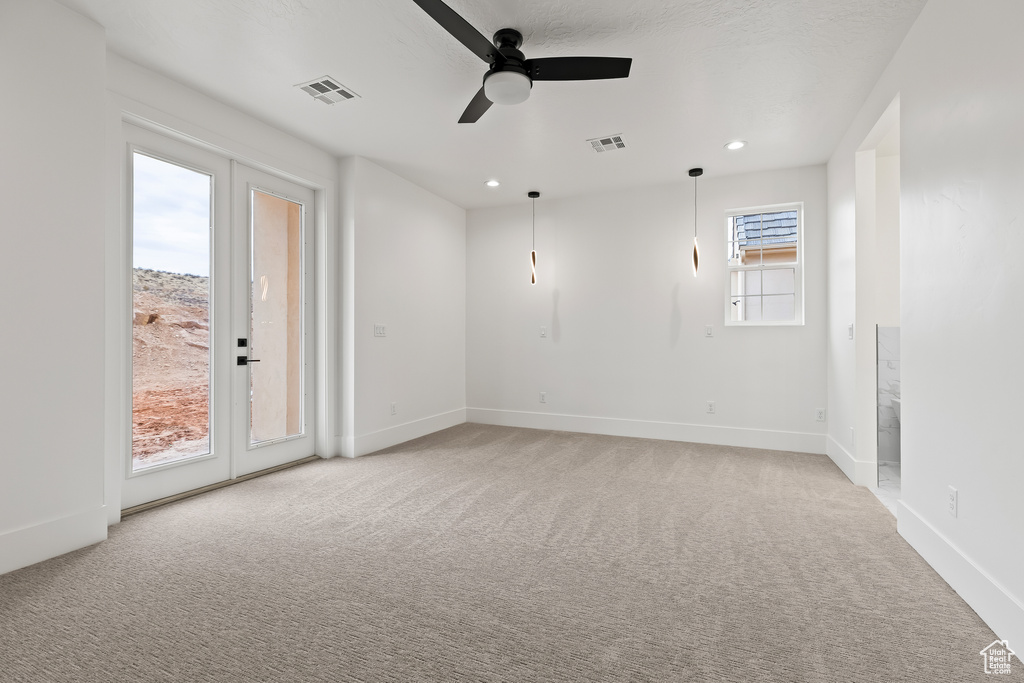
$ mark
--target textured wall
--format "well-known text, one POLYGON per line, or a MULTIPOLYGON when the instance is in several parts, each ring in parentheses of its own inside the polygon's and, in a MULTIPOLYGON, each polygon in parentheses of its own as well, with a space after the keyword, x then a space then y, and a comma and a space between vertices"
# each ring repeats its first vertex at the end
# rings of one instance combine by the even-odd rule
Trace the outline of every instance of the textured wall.
POLYGON ((1014 529, 1024 528, 1023 459, 1019 457, 1020 386, 1024 383, 1024 357, 1020 352, 1021 323, 1011 303, 1024 286, 1024 274, 1012 256, 1024 250, 1024 233, 1020 229, 1020 188, 1024 183, 1024 144, 1018 125, 1024 117, 1024 91, 1019 86, 1024 49, 1016 31, 1024 20, 1024 6, 1015 0, 967 4, 954 0, 930 0, 829 163, 830 241, 830 406, 839 427, 850 418, 847 396, 854 382, 847 343, 835 336, 860 293, 851 291, 850 245, 853 228, 854 158, 857 149, 893 98, 899 94, 901 123, 901 290, 902 500, 898 510, 899 531, 1001 636, 1015 643, 1024 642, 1024 546, 1011 540, 1014 529), (950 515, 947 508, 949 486, 958 489, 958 516, 950 515))

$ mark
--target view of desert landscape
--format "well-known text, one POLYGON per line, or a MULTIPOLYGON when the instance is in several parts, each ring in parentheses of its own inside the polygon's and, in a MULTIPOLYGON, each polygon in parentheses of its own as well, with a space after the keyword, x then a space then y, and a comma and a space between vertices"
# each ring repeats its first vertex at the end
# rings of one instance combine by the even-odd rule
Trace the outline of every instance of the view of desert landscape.
POLYGON ((133 348, 132 443, 133 465, 136 470, 187 457, 204 454, 209 451, 209 277, 134 268, 133 273, 133 348))

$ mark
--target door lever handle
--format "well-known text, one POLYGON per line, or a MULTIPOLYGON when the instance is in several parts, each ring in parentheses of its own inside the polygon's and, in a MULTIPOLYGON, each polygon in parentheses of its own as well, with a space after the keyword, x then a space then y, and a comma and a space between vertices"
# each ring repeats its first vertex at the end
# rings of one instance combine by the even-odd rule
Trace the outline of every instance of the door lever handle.
POLYGON ((261 361, 258 359, 252 359, 245 356, 237 356, 236 363, 240 366, 244 366, 250 363, 257 363, 261 361))

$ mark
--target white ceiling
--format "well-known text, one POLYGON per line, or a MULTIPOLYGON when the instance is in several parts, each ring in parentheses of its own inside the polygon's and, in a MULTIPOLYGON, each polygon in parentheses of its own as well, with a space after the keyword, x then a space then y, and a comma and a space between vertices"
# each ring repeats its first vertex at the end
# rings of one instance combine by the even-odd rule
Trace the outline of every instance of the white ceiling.
POLYGON ((60 0, 105 27, 110 50, 235 107, 340 156, 362 155, 466 209, 525 201, 526 190, 538 189, 548 198, 687 179, 687 168, 702 165, 709 176, 825 162, 927 0, 448 0, 448 4, 488 37, 504 26, 522 31, 526 57, 573 55, 633 57, 631 76, 625 80, 537 83, 527 103, 493 107, 475 125, 456 122, 479 86, 487 66, 408 0, 60 0), (317 102, 293 86, 326 75, 335 77, 362 97, 331 106, 317 102), (586 139, 622 133, 627 149, 596 154, 586 139), (741 152, 727 152, 722 145, 736 138, 750 142, 741 152), (492 177, 503 182, 497 190, 483 186, 492 177))

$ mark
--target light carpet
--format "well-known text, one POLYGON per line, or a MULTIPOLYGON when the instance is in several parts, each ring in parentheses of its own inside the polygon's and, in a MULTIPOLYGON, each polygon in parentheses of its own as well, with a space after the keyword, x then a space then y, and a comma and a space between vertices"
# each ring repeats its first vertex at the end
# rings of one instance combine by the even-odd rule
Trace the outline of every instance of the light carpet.
MULTIPOLYGON (((868 490, 854 487, 825 456, 638 439, 465 424, 363 458, 317 461, 133 516, 111 529, 109 541, 0 577, 0 681, 95 683, 155 681, 900 681, 927 682, 985 680, 979 651, 996 636, 896 532, 894 519, 868 490)), ((1014 661, 1014 673, 999 680, 1019 680, 1024 666, 1014 661)))

